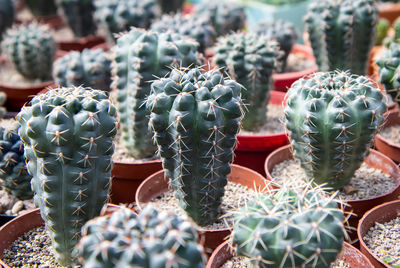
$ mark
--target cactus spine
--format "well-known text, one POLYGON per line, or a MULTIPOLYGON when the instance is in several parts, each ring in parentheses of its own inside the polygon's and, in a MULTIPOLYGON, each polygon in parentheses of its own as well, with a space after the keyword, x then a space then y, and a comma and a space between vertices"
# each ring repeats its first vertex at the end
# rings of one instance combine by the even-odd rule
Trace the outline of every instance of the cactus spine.
POLYGON ((185 217, 175 215, 170 213, 157 211, 153 206, 146 206, 138 215, 123 206, 109 216, 98 217, 86 223, 82 230, 82 238, 76 248, 76 252, 84 268, 99 267, 107 268, 120 267, 155 268, 173 267, 180 268, 200 268, 204 267, 203 247, 198 244, 197 238, 198 234, 194 224, 185 217))
POLYGON ((204 73, 198 68, 183 70, 173 70, 169 76, 152 83, 152 94, 148 97, 147 107, 151 111, 150 124, 155 133, 154 138, 158 146, 159 152, 163 162, 163 166, 182 208, 200 225, 206 225, 215 222, 218 217, 222 197, 224 193, 224 187, 227 183, 227 175, 231 172, 230 165, 233 159, 233 150, 236 144, 236 136, 240 129, 240 123, 243 113, 242 109, 241 86, 233 80, 225 80, 219 72, 214 70, 204 73))
MULTIPOLYGON (((0 0, 0 41, 1 43, 3 33, 5 32, 7 28, 11 27, 13 23, 15 15, 13 0, 0 0)), ((1 53, 1 48, 0 51, 1 53)))
POLYGON ((115 48, 112 72, 114 81, 112 87, 117 90, 117 99, 122 135, 125 144, 131 155, 139 159, 153 156, 156 150, 155 146, 152 139, 152 134, 148 130, 149 112, 147 111, 144 103, 150 92, 150 82, 157 77, 163 77, 169 73, 172 67, 189 66, 198 63, 197 46, 195 42, 183 39, 179 36, 166 33, 159 34, 138 29, 132 29, 130 32, 118 38, 116 47, 115 48))
POLYGON ((55 0, 24 0, 24 2, 28 7, 34 16, 42 17, 49 16, 53 16, 57 14, 57 8, 55 2, 55 0))
POLYGON ((33 98, 30 106, 25 106, 18 115, 17 118, 21 125, 19 134, 25 146, 25 153, 29 173, 33 176, 32 183, 35 202, 39 207, 46 226, 49 231, 56 257, 60 265, 64 266, 73 265, 71 254, 73 248, 80 238, 80 229, 88 220, 98 215, 102 207, 108 199, 112 163, 111 159, 113 151, 113 138, 116 133, 116 109, 110 102, 104 92, 85 88, 58 88, 50 90, 46 93, 33 98))
POLYGON ((286 125, 294 152, 294 156, 300 160, 302 167, 305 171, 308 178, 318 184, 324 184, 334 189, 339 189, 348 184, 355 171, 360 167, 364 159, 368 155, 370 146, 374 136, 384 120, 383 115, 387 108, 380 90, 366 77, 353 75, 343 72, 328 73, 316 73, 305 79, 301 79, 295 82, 287 93, 287 105, 285 109, 286 125))
POLYGON ((235 33, 219 39, 215 49, 215 53, 214 62, 220 67, 225 68, 229 75, 246 89, 241 93, 248 110, 243 120, 243 128, 247 130, 254 130, 265 123, 266 119, 267 106, 269 98, 269 91, 272 86, 272 75, 278 55, 277 44, 265 36, 258 36, 254 34, 235 33))

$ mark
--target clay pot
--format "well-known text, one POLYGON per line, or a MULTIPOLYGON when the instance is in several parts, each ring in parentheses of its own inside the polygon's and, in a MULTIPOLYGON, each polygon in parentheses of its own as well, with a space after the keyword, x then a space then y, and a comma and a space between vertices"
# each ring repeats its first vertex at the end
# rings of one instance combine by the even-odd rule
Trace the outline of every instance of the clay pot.
MULTIPOLYGON (((288 144, 289 142, 287 135, 283 132, 282 133, 266 135, 238 135, 238 144, 235 150, 235 154, 234 163, 254 170, 259 173, 265 176, 264 164, 267 156, 276 149, 288 144)), ((285 97, 285 93, 277 91, 270 91, 271 95, 270 102, 275 105, 282 105, 285 97)))
MULTIPOLYGON (((394 161, 398 163, 400 162, 400 144, 393 143, 393 142, 389 140, 384 138, 381 134, 378 133, 375 137, 375 146, 377 150, 390 158, 394 161)), ((400 112, 397 108, 393 110, 389 111, 386 114, 386 120, 383 127, 384 128, 397 125, 400 127, 400 112)))
POLYGON ((393 23, 400 15, 400 5, 398 2, 397 4, 393 3, 383 3, 378 5, 379 17, 380 18, 385 18, 391 22, 389 23, 393 23))
POLYGON ((105 42, 105 40, 103 37, 95 36, 89 36, 87 37, 83 37, 79 38, 69 41, 63 41, 57 42, 57 44, 60 50, 67 51, 81 51, 85 49, 86 48, 92 48, 105 42))
MULTIPOLYGON (((146 179, 139 187, 136 193, 136 198, 135 198, 138 209, 140 211, 145 204, 167 192, 169 189, 168 183, 169 179, 165 178, 164 171, 160 171, 155 173, 146 179)), ((228 180, 232 182, 239 183, 249 188, 258 190, 259 191, 268 189, 268 183, 263 176, 247 168, 232 164, 231 167, 232 171, 228 176, 228 180)), ((199 229, 199 234, 204 240, 204 245, 206 249, 214 249, 223 242, 226 237, 230 234, 231 228, 220 229, 216 230, 203 229, 199 229)))
POLYGON ((360 242, 360 249, 376 268, 382 268, 386 267, 388 268, 393 267, 381 261, 377 256, 376 257, 373 253, 367 246, 363 240, 363 238, 370 228, 374 226, 377 222, 382 224, 388 222, 395 218, 399 217, 400 205, 400 200, 389 202, 375 207, 364 214, 358 225, 357 232, 358 238, 360 242))
MULTIPOLYGON (((350 265, 351 268, 375 268, 371 263, 366 256, 365 256, 357 249, 349 244, 345 242, 344 247, 340 259, 344 261, 345 263, 350 265)), ((208 261, 206 268, 220 268, 224 264, 233 257, 233 252, 230 245, 229 240, 223 243, 216 248, 213 252, 211 256, 208 261)))

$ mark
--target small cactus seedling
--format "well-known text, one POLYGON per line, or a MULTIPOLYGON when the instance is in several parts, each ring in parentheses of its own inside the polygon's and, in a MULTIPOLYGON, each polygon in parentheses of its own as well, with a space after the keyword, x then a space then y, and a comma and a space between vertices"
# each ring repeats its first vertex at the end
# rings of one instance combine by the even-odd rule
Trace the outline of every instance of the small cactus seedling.
POLYGON ((55 0, 24 0, 24 2, 27 6, 34 16, 42 17, 49 16, 53 16, 57 15, 57 8, 55 2, 55 0))
POLYGON ((287 93, 287 105, 285 109, 285 123, 289 134, 295 157, 299 159, 302 167, 305 171, 308 178, 319 185, 323 184, 334 189, 339 189, 348 184, 355 172, 361 165, 364 159, 368 155, 370 146, 375 134, 382 124, 387 107, 383 99, 383 95, 378 87, 366 77, 353 75, 345 72, 328 72, 324 73, 316 73, 307 78, 303 78, 295 82, 287 93))
POLYGON ((198 63, 197 45, 194 41, 183 38, 178 35, 173 35, 169 33, 158 33, 137 29, 133 29, 128 33, 123 35, 118 38, 115 48, 112 72, 114 81, 112 87, 117 90, 117 102, 122 133, 122 137, 130 154, 136 158, 140 159, 153 156, 156 150, 155 146, 152 139, 152 133, 148 131, 149 111, 146 110, 145 101, 149 94, 151 82, 157 77, 164 77, 169 73, 172 67, 189 66, 198 63))
POLYGON ((150 125, 154 131, 154 138, 158 146, 164 169, 181 207, 200 225, 206 225, 215 222, 219 216, 221 201, 224 194, 224 187, 227 183, 227 175, 231 172, 230 165, 233 159, 233 150, 236 144, 236 136, 240 129, 240 123, 243 113, 242 109, 241 86, 233 80, 224 79, 218 71, 214 70, 203 73, 201 69, 193 68, 194 69, 173 70, 169 76, 152 83, 152 92, 148 99, 147 106, 151 112, 150 119, 150 125))
POLYGON ((157 1, 161 8, 163 13, 168 13, 177 12, 181 10, 185 1, 186 0, 157 0, 157 1))
POLYGON ((380 18, 376 27, 377 31, 377 32, 375 40, 375 45, 380 46, 383 44, 384 40, 387 36, 390 26, 390 22, 386 19, 385 18, 381 18, 381 20, 380 18))
POLYGON ((29 79, 37 79, 45 81, 51 80, 52 67, 56 49, 56 44, 53 38, 50 30, 47 25, 41 25, 34 23, 27 25, 16 26, 6 31, 2 45, 5 53, 15 68, 20 74, 29 79))
POLYGON ((268 37, 264 36, 260 36, 253 34, 235 33, 219 39, 215 49, 215 54, 214 61, 219 67, 224 68, 229 75, 231 77, 244 87, 242 94, 243 99, 247 106, 248 111, 243 120, 243 128, 247 130, 254 130, 265 123, 266 119, 267 106, 269 98, 269 92, 272 87, 272 74, 276 64, 276 60, 279 56, 277 44, 268 37))
POLYGON ((172 267, 181 268, 201 268, 205 265, 202 245, 198 244, 197 231, 194 225, 190 220, 183 216, 177 216, 171 213, 165 212, 160 212, 152 206, 148 205, 137 215, 132 211, 125 207, 121 207, 116 211, 110 215, 96 218, 86 223, 82 230, 82 239, 77 245, 75 251, 84 268, 100 267, 107 268, 119 267, 158 268, 172 267))
POLYGON ((5 107, 4 106, 6 102, 7 98, 7 97, 6 93, 2 92, 0 92, 0 119, 4 117, 6 115, 7 111, 5 107))
POLYGON ((331 197, 325 197, 326 193, 315 189, 307 189, 299 195, 294 191, 283 188, 273 194, 258 193, 243 207, 235 214, 235 221, 232 234, 233 241, 238 255, 249 257, 256 267, 287 268, 296 267, 325 268, 335 261, 343 246, 345 231, 343 223, 344 219, 343 211, 338 208, 338 202, 331 197))
POLYGON ((53 75, 55 82, 64 87, 77 86, 92 87, 90 88, 99 89, 105 91, 110 91, 111 83, 111 60, 107 53, 100 49, 92 50, 94 49, 85 49, 81 52, 75 51, 67 54, 55 62, 53 75))
POLYGON ((17 118, 20 124, 19 135, 24 143, 28 170, 33 177, 31 182, 34 193, 34 199, 39 208, 48 230, 57 259, 60 265, 64 266, 73 265, 71 254, 74 246, 79 241, 81 227, 89 220, 99 215, 102 208, 108 199, 109 195, 113 148, 113 139, 116 133, 116 109, 109 100, 105 92, 80 87, 78 88, 57 88, 36 96, 30 102, 31 106, 25 106, 18 115, 17 118))
MULTIPOLYGON (((5 32, 7 28, 11 27, 13 23, 15 15, 13 0, 0 0, 0 41, 1 43, 3 33, 5 32)), ((0 51, 1 53, 1 48, 0 51)))

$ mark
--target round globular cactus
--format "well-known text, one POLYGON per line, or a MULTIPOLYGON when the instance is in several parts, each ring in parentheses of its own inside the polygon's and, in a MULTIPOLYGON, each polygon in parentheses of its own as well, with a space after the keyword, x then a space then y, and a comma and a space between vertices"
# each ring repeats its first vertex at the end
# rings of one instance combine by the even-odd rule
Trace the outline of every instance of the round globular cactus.
MULTIPOLYGON (((12 0, 0 0, 0 41, 1 43, 3 33, 5 32, 7 28, 11 27, 13 23, 15 15, 14 6, 14 4, 12 0)), ((1 48, 0 51, 1 53, 1 48)))
POLYGON ((57 13, 57 9, 56 5, 55 0, 24 0, 24 2, 35 17, 36 16, 42 17, 49 16, 55 16, 57 13))
POLYGON ((197 231, 194 225, 190 220, 183 216, 177 216, 171 213, 165 212, 160 212, 152 206, 148 205, 137 215, 132 211, 125 207, 121 207, 116 211, 110 215, 96 218, 88 222, 82 229, 82 239, 77 245, 75 252, 84 268, 99 267, 107 268, 120 267, 155 268, 173 267, 180 268, 201 268, 205 265, 202 245, 198 244, 197 231))
POLYGON ((33 177, 31 182, 34 193, 34 199, 39 208, 51 238, 56 257, 60 265, 64 266, 73 265, 71 254, 73 248, 79 240, 81 227, 89 220, 99 215, 102 208, 108 199, 109 195, 113 148, 113 139, 116 133, 116 109, 109 100, 105 92, 93 89, 77 87, 79 88, 57 88, 36 96, 30 102, 31 106, 25 106, 18 115, 17 118, 20 124, 19 134, 25 146, 25 153, 28 171, 33 177))
POLYGON ((294 156, 300 160, 301 165, 309 179, 320 185, 323 184, 334 189, 339 189, 348 184, 355 172, 361 165, 364 159, 368 155, 370 146, 375 134, 385 120, 383 115, 387 108, 383 99, 383 95, 374 83, 364 76, 351 75, 345 72, 316 73, 307 78, 300 79, 294 83, 288 92, 285 111, 286 125, 294 152, 294 156))
POLYGON ((325 268, 335 261, 343 246, 345 231, 343 223, 344 217, 342 210, 338 209, 338 202, 330 197, 325 197, 326 193, 316 189, 307 189, 301 194, 283 188, 273 194, 263 193, 258 193, 243 207, 235 215, 235 220, 232 235, 233 241, 238 255, 249 257, 256 267, 287 268, 296 267, 325 268))
POLYGON ((231 171, 230 166, 234 155, 233 151, 236 144, 236 136, 240 129, 240 123, 243 113, 242 109, 241 86, 233 80, 224 79, 218 71, 214 70, 203 73, 201 69, 196 68, 192 69, 173 70, 169 76, 152 83, 152 92, 147 101, 147 107, 151 111, 150 124, 154 131, 154 138, 158 146, 159 152, 163 162, 163 167, 182 208, 200 225, 206 225, 215 222, 219 216, 221 201, 224 194, 224 187, 227 183, 227 176, 231 171))
POLYGON ((81 52, 75 51, 67 54, 55 62, 54 65, 53 75, 55 82, 64 87, 75 86, 80 86, 89 87, 106 91, 110 91, 111 83, 111 60, 107 53, 100 49, 93 50, 91 49, 85 49, 81 52))
POLYGON ((153 156, 156 150, 155 146, 152 139, 152 133, 148 132, 149 111, 146 110, 145 101, 149 94, 151 82, 158 77, 164 77, 169 73, 172 67, 185 67, 197 64, 201 64, 198 58, 197 45, 194 41, 183 38, 178 35, 173 35, 169 33, 157 33, 133 28, 130 32, 118 38, 115 48, 112 72, 113 74, 113 83, 112 87, 117 90, 117 102, 122 133, 122 137, 129 152, 134 157, 139 159, 153 156))
POLYGON ((5 53, 15 68, 20 74, 29 79, 39 79, 44 81, 51 80, 53 60, 56 52, 56 44, 49 28, 47 25, 41 25, 34 23, 27 25, 14 26, 14 27, 6 31, 2 45, 5 53))
POLYGON ((243 120, 243 128, 247 130, 254 130, 261 126, 265 123, 266 119, 267 106, 269 98, 269 92, 272 87, 272 74, 276 65, 276 61, 279 55, 278 51, 277 44, 269 38, 265 36, 260 36, 253 34, 235 33, 219 39, 215 49, 214 63, 219 67, 224 68, 231 78, 235 80, 245 88, 242 93, 243 99, 247 106, 246 109, 248 110, 243 120))
POLYGON ((0 127, 0 184, 5 190, 19 199, 24 200, 29 199, 33 197, 33 193, 31 189, 31 183, 30 183, 32 176, 29 175, 26 167, 23 144, 17 132, 19 127, 18 122, 13 122, 10 127, 0 127))

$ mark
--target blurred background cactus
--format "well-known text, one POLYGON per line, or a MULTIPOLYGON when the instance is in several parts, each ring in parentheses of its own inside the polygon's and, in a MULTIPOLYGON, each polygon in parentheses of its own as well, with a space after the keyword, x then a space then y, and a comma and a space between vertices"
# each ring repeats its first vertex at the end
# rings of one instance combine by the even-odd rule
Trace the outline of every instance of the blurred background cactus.
POLYGON ((183 9, 182 8, 185 1, 186 0, 157 0, 158 3, 163 13, 173 13, 178 12, 183 9))
POLYGON ((7 97, 6 93, 2 92, 0 92, 0 119, 4 118, 5 114, 6 116, 7 111, 5 107, 4 108, 7 98, 7 97))
MULTIPOLYGON (((2 37, 7 28, 11 27, 14 21, 15 16, 14 5, 13 1, 11 0, 0 0, 0 42, 2 41, 2 37)), ((0 49, 0 54, 1 52, 1 47, 0 49)))
POLYGON ((376 33, 375 44, 378 46, 383 45, 383 42, 387 35, 390 28, 390 22, 386 19, 382 18, 381 20, 380 18, 376 27, 377 35, 376 33))
POLYGON ((42 17, 47 16, 53 16, 57 14, 56 0, 24 0, 24 2, 34 16, 42 17))

